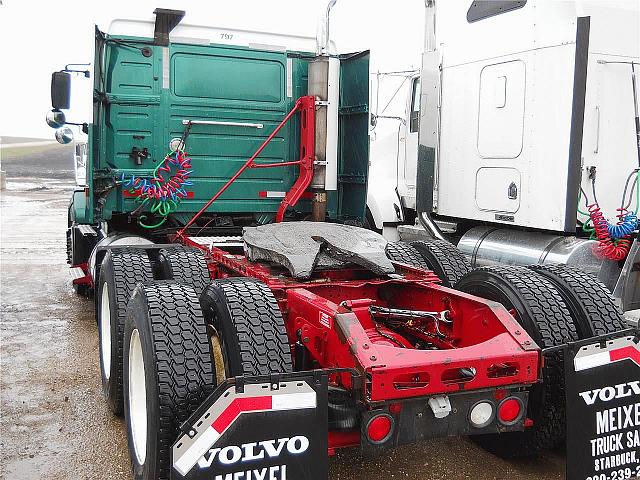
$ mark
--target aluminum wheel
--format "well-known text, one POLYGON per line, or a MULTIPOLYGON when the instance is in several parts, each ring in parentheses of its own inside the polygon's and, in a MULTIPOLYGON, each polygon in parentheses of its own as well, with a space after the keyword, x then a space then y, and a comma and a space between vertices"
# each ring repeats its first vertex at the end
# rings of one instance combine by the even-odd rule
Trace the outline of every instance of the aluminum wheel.
POLYGON ((142 348, 138 329, 134 329, 131 334, 129 353, 129 367, 128 371, 129 377, 128 394, 129 419, 132 438, 132 442, 137 461, 140 465, 144 464, 146 457, 147 431, 147 411, 146 396, 145 369, 142 348))
POLYGON ((105 282, 102 287, 102 292, 100 302, 100 330, 101 352, 101 361, 104 374, 106 379, 109 380, 111 371, 111 312, 109 292, 108 283, 105 282))

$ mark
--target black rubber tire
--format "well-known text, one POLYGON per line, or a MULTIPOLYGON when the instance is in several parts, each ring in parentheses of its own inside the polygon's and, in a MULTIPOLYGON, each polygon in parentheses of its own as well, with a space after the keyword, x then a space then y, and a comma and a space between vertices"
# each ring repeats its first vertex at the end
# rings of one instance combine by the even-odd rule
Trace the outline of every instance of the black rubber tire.
POLYGON ((139 283, 153 280, 152 268, 146 252, 140 249, 133 249, 119 248, 110 250, 106 253, 101 265, 99 284, 96 297, 96 315, 98 324, 100 364, 104 398, 112 412, 117 415, 123 415, 123 353, 124 333, 127 305, 134 290, 139 283), (110 364, 108 378, 106 373, 103 349, 108 344, 102 338, 108 328, 102 328, 102 314, 103 290, 107 284, 110 316, 108 332, 110 332, 109 349, 110 364))
POLYGON ((425 270, 429 270, 429 266, 417 249, 410 244, 401 242, 388 242, 385 250, 386 256, 392 261, 406 264, 413 267, 425 270))
POLYGON ((125 416, 128 434, 128 443, 135 480, 170 480, 172 445, 179 433, 179 427, 215 389, 215 375, 206 326, 198 300, 198 296, 192 287, 170 282, 160 282, 152 284, 139 285, 132 296, 127 311, 125 334, 124 359, 125 416), (138 461, 133 444, 130 389, 131 381, 129 368, 133 330, 138 332, 144 364, 144 382, 146 394, 146 409, 147 435, 145 460, 142 464, 138 461))
MULTIPOLYGON (((577 334, 569 312, 560 295, 550 282, 525 267, 505 266, 479 268, 470 272, 458 281, 455 288, 459 290, 502 303, 508 309, 515 309, 516 319, 537 344, 541 348, 560 345, 577 339, 577 334)), ((552 448, 564 441, 566 431, 565 414, 565 391, 563 354, 560 352, 546 355, 543 371, 543 382, 533 386, 530 391, 527 416, 533 420, 534 426, 522 432, 492 435, 474 436, 474 440, 490 452, 505 458, 532 456, 543 450, 552 448)))
POLYGON ((577 268, 565 265, 557 264, 555 265, 533 265, 529 268, 550 281, 555 286, 568 308, 575 325, 579 338, 583 339, 614 332, 626 329, 626 323, 620 310, 614 301, 607 287, 593 276, 586 272, 577 268))
POLYGON ((441 279, 442 285, 452 288, 461 278, 472 270, 471 264, 457 247, 448 241, 435 239, 411 242, 411 244, 421 255, 430 269, 441 279))
POLYGON ((293 371, 291 352, 284 321, 277 302, 271 290, 262 282, 249 278, 231 278, 212 282, 199 297, 206 320, 213 326, 220 337, 225 364, 226 376, 231 377, 242 375, 267 375, 273 373, 287 373, 293 371))
POLYGON ((203 253, 200 249, 178 246, 173 248, 161 249, 159 253, 159 265, 161 278, 169 280, 174 280, 179 283, 192 286, 199 295, 211 281, 209 270, 203 253))

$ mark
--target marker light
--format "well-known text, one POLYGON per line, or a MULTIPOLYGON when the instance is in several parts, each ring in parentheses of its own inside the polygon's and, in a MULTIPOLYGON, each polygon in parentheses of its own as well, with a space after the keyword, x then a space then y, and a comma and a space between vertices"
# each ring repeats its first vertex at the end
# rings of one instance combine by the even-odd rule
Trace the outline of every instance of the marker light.
POLYGON ((366 430, 368 439, 373 443, 382 443, 388 440, 391 435, 393 426, 393 418, 386 414, 380 414, 370 419, 367 425, 366 430))
POLYGON ((481 428, 485 427, 491 423, 494 417, 495 412, 493 404, 489 402, 483 401, 474 405, 471 410, 469 415, 469 419, 473 426, 477 428, 481 428))
POLYGON ((517 397, 511 397, 506 399, 501 402, 498 408, 498 418, 501 423, 506 424, 512 424, 516 422, 521 416, 523 412, 523 407, 522 403, 517 397))

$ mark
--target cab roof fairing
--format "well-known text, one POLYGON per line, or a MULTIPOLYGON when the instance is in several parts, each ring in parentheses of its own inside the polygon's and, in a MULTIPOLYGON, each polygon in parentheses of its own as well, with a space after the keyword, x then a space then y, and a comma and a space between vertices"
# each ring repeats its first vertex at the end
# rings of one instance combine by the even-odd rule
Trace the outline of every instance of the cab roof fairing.
MULTIPOLYGON (((200 25, 185 23, 179 23, 170 33, 170 41, 178 43, 203 44, 225 44, 265 50, 282 51, 315 52, 317 40, 315 36, 307 36, 239 28, 210 25, 200 25)), ((131 19, 121 18, 112 20, 105 32, 112 36, 124 36, 148 38, 153 39, 155 22, 151 15, 148 19, 131 19)), ((335 43, 330 41, 330 54, 337 54, 335 43)))

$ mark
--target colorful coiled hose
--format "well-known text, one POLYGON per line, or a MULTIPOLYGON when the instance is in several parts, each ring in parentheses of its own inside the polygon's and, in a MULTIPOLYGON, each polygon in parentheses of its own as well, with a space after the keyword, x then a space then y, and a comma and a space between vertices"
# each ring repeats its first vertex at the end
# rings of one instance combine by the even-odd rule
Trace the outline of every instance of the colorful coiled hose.
POLYGON ((138 210, 145 210, 161 218, 158 222, 150 225, 146 223, 147 217, 144 213, 138 217, 138 223, 141 227, 151 229, 159 227, 166 222, 168 216, 177 210, 179 204, 183 198, 188 198, 189 192, 184 188, 193 184, 188 180, 192 172, 191 160, 184 151, 176 151, 168 154, 163 161, 155 168, 151 177, 141 177, 131 174, 128 178, 123 174, 121 180, 122 187, 129 188, 129 193, 135 196, 139 205, 138 210))
POLYGON ((623 208, 618 209, 618 221, 617 225, 610 225, 604 217, 598 204, 591 204, 588 207, 590 217, 594 227, 595 236, 599 243, 596 249, 596 253, 603 257, 611 260, 618 261, 625 259, 629 251, 631 245, 630 234, 634 231, 637 226, 637 219, 635 213, 627 211, 623 208), (617 235, 622 236, 615 236, 610 232, 612 231, 617 235))
POLYGON ((637 215, 640 208, 640 168, 636 168, 628 176, 625 186, 620 207, 617 211, 617 222, 614 226, 606 220, 598 204, 595 186, 595 169, 591 178, 594 200, 590 205, 586 194, 581 187, 578 202, 578 212, 583 215, 590 216, 588 220, 582 224, 582 229, 592 239, 599 240, 594 252, 601 257, 616 261, 624 260, 628 254, 632 242, 631 236, 638 227, 638 219, 637 215), (636 201, 635 211, 628 210, 633 200, 634 192, 636 201), (580 206, 583 198, 589 212, 581 211, 580 206), (629 183, 633 177, 634 180, 627 199, 629 183))
POLYGON ((618 209, 619 214, 617 216, 620 221, 615 225, 608 224, 608 230, 609 234, 612 239, 620 239, 631 235, 637 227, 638 220, 635 212, 627 212, 626 209, 618 209))

